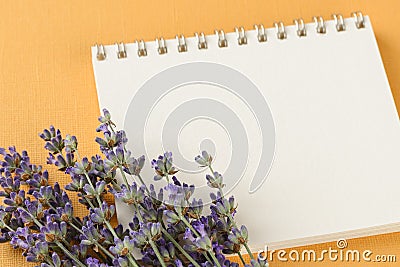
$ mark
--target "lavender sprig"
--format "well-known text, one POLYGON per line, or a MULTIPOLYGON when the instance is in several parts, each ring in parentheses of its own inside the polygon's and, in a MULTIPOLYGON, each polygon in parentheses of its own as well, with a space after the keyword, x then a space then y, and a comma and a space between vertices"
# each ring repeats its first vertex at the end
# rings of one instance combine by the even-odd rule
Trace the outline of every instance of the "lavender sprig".
POLYGON ((46 162, 71 178, 71 182, 65 186, 65 192, 57 182, 52 186, 49 182, 49 173, 40 166, 31 163, 27 152, 18 153, 15 147, 0 150, 0 185, 2 189, 0 194, 4 199, 4 206, 0 206, 0 242, 9 242, 15 248, 22 249, 23 256, 42 267, 58 266, 123 267, 155 266, 170 267, 190 266, 199 267, 235 267, 239 265, 226 259, 226 255, 237 253, 246 267, 259 267, 268 266, 267 262, 254 259, 247 245, 249 238, 247 228, 243 226, 238 227, 234 219, 237 207, 233 197, 225 198, 222 189, 224 187, 222 175, 212 169, 212 157, 205 151, 195 159, 201 166, 208 167, 211 173, 206 176, 207 184, 218 192, 211 194, 210 215, 203 214, 206 210, 202 200, 193 198, 196 188, 180 181, 176 176, 178 169, 174 167, 172 153, 167 152, 151 162, 155 172, 154 181, 165 179, 168 184, 157 191, 153 184, 145 184, 140 174, 145 162, 144 155, 135 159, 127 146, 127 138, 124 130, 117 130, 108 111, 104 110, 103 115, 99 117, 100 125, 96 130, 104 136, 96 138, 103 156, 80 157, 78 146, 78 139, 72 135, 63 136, 60 130, 52 126, 39 135, 45 142, 45 149, 50 152, 46 162), (107 203, 104 197, 111 192, 115 198, 132 207, 132 221, 127 230, 120 225, 113 227, 111 221, 115 214, 115 207, 107 203), (75 217, 73 206, 67 191, 78 195, 80 203, 87 208, 87 215, 82 218, 75 217), (252 259, 250 263, 245 263, 241 254, 241 247, 246 248, 252 259), (122 177, 122 185, 117 183, 117 176, 122 177))

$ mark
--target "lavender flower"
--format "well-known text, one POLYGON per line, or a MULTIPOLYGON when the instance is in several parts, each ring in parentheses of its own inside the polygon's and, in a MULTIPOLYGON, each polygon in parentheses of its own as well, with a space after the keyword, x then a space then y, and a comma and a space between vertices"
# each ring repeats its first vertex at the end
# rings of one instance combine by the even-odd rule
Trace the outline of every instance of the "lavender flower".
POLYGON ((111 205, 110 206, 104 201, 101 206, 100 208, 95 208, 91 210, 90 219, 95 223, 101 224, 105 222, 106 221, 110 221, 111 217, 114 215, 115 211, 115 206, 111 205))
POLYGON ((104 193, 105 188, 106 184, 104 181, 98 181, 95 186, 93 186, 90 184, 89 183, 84 185, 83 190, 86 194, 86 197, 92 199, 97 197, 104 193))
POLYGON ((97 240, 101 240, 102 237, 95 226, 93 222, 89 221, 88 221, 85 226, 82 227, 82 234, 80 238, 82 246, 83 245, 89 246, 95 244, 97 240))
POLYGON ((67 171, 70 167, 74 166, 74 154, 70 153, 66 153, 66 154, 65 158, 64 156, 60 154, 56 157, 51 153, 49 153, 49 158, 48 156, 47 163, 49 164, 53 164, 58 167, 59 170, 69 172, 67 171))
POLYGON ((224 198, 223 198, 218 201, 215 206, 211 206, 212 211, 220 217, 229 217, 234 213, 236 209, 234 201, 234 197, 233 199, 232 197, 228 200, 224 198))
MULTIPOLYGON (((0 196, 4 198, 4 206, 0 206, 0 242, 9 242, 15 248, 20 248, 27 261, 33 262, 42 267, 70 267, 74 266, 105 267, 111 266, 124 267, 154 266, 169 267, 238 267, 238 264, 226 259, 225 254, 240 254, 242 246, 248 251, 248 232, 245 226, 238 227, 235 222, 236 204, 233 197, 225 197, 222 190, 224 186, 222 175, 212 169, 212 157, 205 151, 195 158, 196 162, 210 170, 210 174, 206 175, 207 184, 217 192, 210 194, 212 202, 209 215, 204 215, 203 200, 194 198, 195 187, 180 181, 175 175, 178 171, 173 164, 172 153, 167 152, 151 162, 155 172, 154 180, 166 179, 167 184, 156 191, 154 184, 144 184, 140 174, 145 162, 144 156, 135 158, 127 147, 128 138, 123 130, 116 130, 110 114, 107 110, 103 110, 103 115, 99 117, 100 125, 97 129, 103 136, 96 139, 103 156, 97 155, 80 158, 78 151, 78 139, 72 135, 63 136, 60 130, 51 126, 39 135, 45 142, 45 149, 49 152, 47 163, 71 178, 65 189, 78 195, 80 203, 87 207, 89 213, 82 218, 75 217, 71 199, 58 183, 49 184, 49 173, 39 165, 32 164, 26 151, 18 152, 14 146, 7 149, 0 148, 0 187, 0 196), (115 198, 132 207, 132 221, 129 225, 130 229, 125 229, 120 225, 113 227, 111 221, 115 214, 115 207, 105 202, 105 195, 112 193, 115 198), (117 173, 122 176, 123 184, 118 184, 116 178, 117 173), (127 175, 140 181, 130 183, 127 175), (141 252, 140 260, 134 256, 141 252)), ((252 259, 250 263, 241 262, 247 267, 266 267, 268 262, 252 259)))
POLYGON ((56 130, 52 125, 48 130, 46 129, 40 135, 41 138, 46 141, 45 145, 45 149, 49 150, 51 153, 56 154, 62 151, 64 147, 64 143, 61 134, 60 130, 56 130))
POLYGON ((201 166, 199 167, 207 167, 211 166, 212 160, 213 160, 212 156, 207 153, 207 151, 202 151, 202 154, 195 157, 195 161, 201 166))
POLYGON ((121 199, 124 202, 131 205, 132 204, 139 204, 143 202, 145 197, 145 187, 143 186, 138 187, 136 183, 133 183, 132 185, 128 187, 125 185, 121 185, 121 190, 117 192, 118 191, 112 190, 112 191, 114 195, 117 199, 121 199))
POLYGON ((184 237, 184 239, 191 241, 191 244, 185 245, 185 246, 188 250, 193 251, 201 252, 201 253, 210 251, 213 248, 211 240, 204 229, 204 225, 200 224, 197 228, 196 230, 199 232, 200 236, 196 237, 195 238, 193 233, 190 229, 186 229, 184 237))
POLYGON ((240 229, 236 228, 233 228, 231 233, 228 238, 231 242, 238 244, 243 244, 247 243, 248 239, 248 231, 247 229, 243 224, 240 229))
POLYGON ((10 213, 8 213, 5 211, 3 206, 1 206, 0 209, 0 229, 6 228, 6 227, 8 224, 11 217, 10 213))
POLYGON ((218 188, 216 189, 222 188, 226 185, 223 184, 223 179, 222 175, 217 172, 214 172, 213 175, 208 175, 207 173, 206 178, 208 182, 208 185, 213 188, 218 188))
POLYGON ((104 126, 102 125, 109 126, 111 125, 114 126, 116 125, 111 121, 111 116, 110 112, 106 109, 103 109, 103 116, 100 116, 98 119, 101 124, 99 127, 104 126))
POLYGON ((135 246, 134 240, 130 239, 129 236, 125 236, 125 237, 123 240, 119 239, 118 238, 114 240, 115 245, 110 247, 109 249, 112 254, 120 256, 125 256, 130 253, 133 253, 135 246))
POLYGON ((78 144, 77 138, 75 136, 67 135, 66 134, 66 138, 64 140, 65 151, 70 154, 75 152, 77 150, 78 144))
POLYGON ((137 159, 133 158, 133 157, 128 159, 126 163, 126 167, 127 173, 137 176, 139 175, 144 165, 145 161, 145 157, 143 156, 142 156, 137 159))
POLYGON ((89 257, 88 259, 87 257, 86 263, 88 267, 108 267, 109 265, 103 263, 99 263, 101 262, 96 258, 89 257))
POLYGON ((12 211, 16 209, 17 209, 18 206, 22 206, 24 204, 25 196, 25 191, 23 190, 19 190, 18 193, 14 192, 11 192, 9 198, 5 198, 4 201, 4 205, 5 203, 8 207, 7 206, 6 211, 12 211))
POLYGON ((54 242, 55 240, 60 241, 62 241, 66 235, 67 231, 67 224, 64 222, 59 223, 55 222, 52 222, 50 218, 47 219, 49 219, 46 225, 41 228, 41 232, 46 235, 45 236, 47 242, 54 242))
POLYGON ((34 247, 31 248, 27 254, 26 258, 28 262, 40 262, 44 261, 49 253, 48 243, 47 245, 47 243, 42 241, 43 242, 37 242, 34 247))
MULTIPOLYGON (((104 138, 105 139, 98 137, 94 140, 100 145, 100 150, 104 153, 111 152, 115 148, 124 146, 127 142, 126 133, 123 131, 111 132, 106 128, 103 130, 104 138)), ((107 126, 102 126, 105 127, 107 126)))
POLYGON ((165 152, 163 156, 159 155, 158 159, 153 159, 152 162, 152 166, 155 170, 156 174, 154 177, 155 182, 156 181, 160 180, 164 177, 168 178, 169 175, 173 175, 177 173, 179 171, 173 166, 173 162, 172 153, 170 152, 165 152))

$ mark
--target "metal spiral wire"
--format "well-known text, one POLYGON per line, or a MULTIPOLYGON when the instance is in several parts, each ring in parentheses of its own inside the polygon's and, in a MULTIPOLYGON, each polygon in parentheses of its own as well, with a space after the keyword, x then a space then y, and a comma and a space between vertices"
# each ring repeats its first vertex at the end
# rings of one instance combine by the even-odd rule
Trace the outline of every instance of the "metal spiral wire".
MULTIPOLYGON (((272 23, 276 33, 275 39, 284 40, 288 38, 286 30, 286 27, 282 21, 272 23)), ((205 50, 209 48, 208 36, 202 32, 200 33, 195 32, 194 35, 197 41, 197 50, 205 50)), ((248 44, 247 32, 244 27, 235 27, 234 31, 235 31, 237 38, 237 45, 241 46, 248 44)), ((296 28, 296 33, 298 37, 307 37, 307 31, 305 23, 301 17, 292 21, 296 28)), ((325 20, 320 16, 316 16, 312 18, 315 25, 315 32, 322 35, 327 33, 327 29, 325 24, 325 20)), ((267 32, 262 24, 255 24, 254 28, 256 32, 257 40, 260 44, 268 41, 267 32)), ((346 22, 341 14, 332 14, 335 26, 337 32, 341 32, 346 31, 346 22)), ((217 46, 221 48, 229 47, 225 32, 222 29, 214 31, 217 38, 217 46)), ((177 49, 179 53, 187 52, 189 48, 184 35, 176 35, 177 49)), ((359 11, 350 14, 354 18, 354 22, 357 29, 361 29, 365 28, 365 22, 364 15, 359 11)), ((155 39, 157 50, 159 55, 163 55, 169 52, 166 41, 162 37, 155 39)), ((146 57, 148 54, 145 41, 141 40, 139 41, 135 41, 136 47, 136 53, 138 57, 146 57)), ((124 59, 128 57, 127 49, 123 42, 115 43, 117 58, 120 59, 124 59)), ((95 44, 96 52, 96 59, 99 61, 103 61, 107 59, 107 55, 106 48, 101 44, 95 44)))

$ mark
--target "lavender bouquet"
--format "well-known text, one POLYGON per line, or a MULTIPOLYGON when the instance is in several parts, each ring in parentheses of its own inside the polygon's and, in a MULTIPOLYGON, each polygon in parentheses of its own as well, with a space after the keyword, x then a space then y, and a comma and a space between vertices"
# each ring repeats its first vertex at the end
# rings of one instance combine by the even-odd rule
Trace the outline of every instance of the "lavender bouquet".
POLYGON ((26 151, 17 152, 15 147, 0 150, 2 157, 0 171, 1 196, 4 200, 4 205, 0 207, 0 242, 9 242, 15 248, 22 249, 27 261, 34 262, 40 267, 81 266, 118 266, 122 267, 155 266, 199 266, 235 267, 240 265, 227 259, 226 255, 237 254, 245 266, 268 266, 267 262, 254 258, 248 247, 248 233, 245 226, 238 226, 235 221, 236 205, 233 196, 227 198, 223 192, 223 176, 212 169, 212 158, 206 151, 194 159, 201 165, 209 168, 210 172, 206 177, 209 186, 216 190, 211 195, 210 211, 203 215, 203 202, 192 197, 195 187, 179 181, 174 175, 178 170, 174 167, 171 153, 166 153, 151 162, 155 172, 154 181, 165 179, 168 183, 163 189, 155 190, 154 184, 145 184, 140 174, 145 161, 144 157, 134 158, 126 147, 127 139, 124 130, 117 130, 108 111, 104 109, 104 114, 99 118, 100 124, 97 131, 103 133, 103 138, 95 138, 104 156, 96 155, 90 158, 79 156, 77 137, 69 135, 63 137, 60 131, 51 126, 40 134, 49 153, 47 163, 54 166, 60 171, 71 177, 71 181, 63 190, 58 183, 50 185, 48 172, 39 165, 32 164, 26 151), (115 214, 115 207, 104 200, 105 195, 110 193, 135 209, 128 230, 119 225, 115 227, 110 222, 115 214), (88 215, 82 218, 74 216, 73 205, 66 191, 72 191, 78 195, 80 203, 88 208, 88 215), (240 253, 245 248, 251 257, 251 262, 247 264, 240 253), (118 171, 124 180, 120 186, 115 179, 118 171), (128 183, 129 176, 139 182, 128 183))

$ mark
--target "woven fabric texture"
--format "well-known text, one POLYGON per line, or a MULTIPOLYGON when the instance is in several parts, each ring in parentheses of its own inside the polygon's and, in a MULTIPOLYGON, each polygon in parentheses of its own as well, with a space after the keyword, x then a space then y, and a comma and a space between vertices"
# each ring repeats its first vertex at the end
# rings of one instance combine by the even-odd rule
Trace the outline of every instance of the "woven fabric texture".
MULTIPOLYGON (((400 2, 395 0, 370 1, 352 0, 323 1, 313 0, 293 1, 289 0, 253 1, 247 0, 159 1, 155 0, 139 1, 114 1, 92 0, 50 1, 18 0, 14 1, 3 1, 0 11, 0 94, 3 120, 0 132, 0 148, 15 144, 19 150, 25 149, 29 151, 33 162, 45 164, 46 153, 43 148, 43 143, 38 136, 42 129, 53 124, 64 132, 76 135, 80 143, 80 155, 89 155, 99 152, 94 142, 99 110, 91 62, 90 46, 97 42, 111 44, 117 41, 132 42, 136 39, 152 40, 157 36, 172 38, 177 34, 191 35, 199 30, 211 35, 216 27, 231 32, 234 27, 242 25, 248 30, 256 23, 262 23, 269 28, 275 20, 281 20, 287 24, 292 24, 293 19, 301 16, 308 22, 312 16, 320 15, 328 19, 332 13, 340 12, 347 17, 353 11, 360 10, 369 15, 372 21, 387 73, 398 108, 400 108, 400 35, 397 34, 400 26, 400 17, 396 13, 400 7, 400 2)), ((400 262, 400 233, 389 234, 349 240, 349 248, 362 250, 369 249, 375 254, 397 254, 400 262)), ((34 266, 25 262, 20 250, 14 250, 7 244, 1 244, 0 255, 0 266, 8 267, 17 266, 34 266)), ((285 266, 365 266, 365 263, 349 262, 333 263, 329 261, 314 263, 280 262, 275 260, 270 263, 272 267, 285 266)), ((51 182, 57 181, 64 186, 70 178, 56 172, 50 167, 51 182)), ((320 251, 336 244, 332 243, 304 247, 320 251)), ((74 197, 75 211, 77 215, 84 215, 87 211, 79 207, 74 197)), ((394 263, 371 263, 367 266, 399 266, 394 263)))

